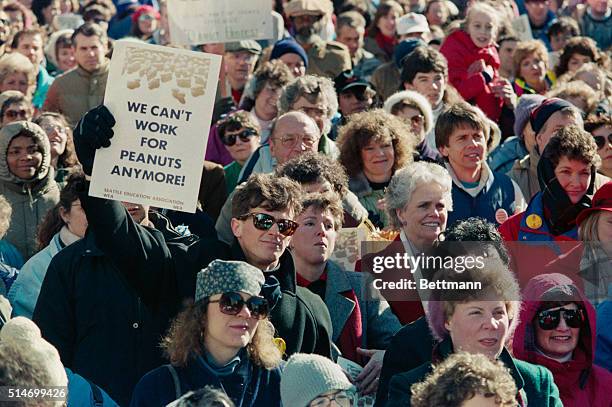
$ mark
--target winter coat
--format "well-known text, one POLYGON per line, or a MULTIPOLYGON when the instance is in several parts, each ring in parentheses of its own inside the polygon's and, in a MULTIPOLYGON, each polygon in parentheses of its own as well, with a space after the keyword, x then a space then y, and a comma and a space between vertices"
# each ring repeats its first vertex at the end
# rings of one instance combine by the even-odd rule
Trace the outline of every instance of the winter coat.
POLYGON ((62 248, 59 231, 47 246, 27 261, 21 270, 18 277, 10 291, 8 297, 13 307, 13 317, 18 316, 22 316, 31 319, 46 272, 51 260, 62 248))
POLYGON ((340 336, 354 308, 358 305, 361 315, 362 337, 360 346, 365 349, 387 349, 392 337, 401 327, 399 320, 393 313, 385 300, 380 300, 376 297, 369 298, 365 292, 367 285, 365 274, 343 270, 332 261, 328 261, 326 266, 327 280, 325 295, 325 303, 330 313, 333 330, 333 340, 337 345, 340 336), (342 294, 350 290, 354 292, 358 300, 358 304, 342 294))
POLYGON ((378 228, 382 229, 388 225, 387 215, 384 209, 380 209, 378 206, 378 201, 384 198, 384 189, 374 190, 363 172, 361 172, 356 175, 349 178, 349 188, 357 197, 362 206, 367 210, 370 221, 378 228))
POLYGON ((0 262, 12 267, 19 269, 24 265, 24 261, 21 255, 14 245, 3 239, 0 239, 0 262))
POLYGON ((89 221, 88 231, 83 239, 63 249, 52 259, 43 282, 33 317, 34 322, 39 326, 44 337, 57 348, 64 365, 103 388, 122 406, 129 404, 133 387, 144 374, 164 362, 159 344, 161 339, 166 333, 172 320, 182 308, 184 299, 193 298, 197 272, 215 258, 224 256, 224 246, 212 241, 203 242, 195 236, 180 236, 163 217, 153 218, 156 229, 136 225, 120 202, 89 197, 86 190, 81 192, 79 197, 89 221))
POLYGON ((0 194, 6 198, 12 207, 12 213, 10 227, 5 237, 7 241, 15 246, 26 260, 37 252, 36 236, 39 223, 43 220, 47 213, 59 200, 59 189, 54 179, 54 172, 50 164, 50 145, 47 137, 40 127, 30 122, 15 122, 3 127, 0 133, 0 194), (37 143, 42 154, 42 161, 38 170, 31 180, 22 180, 10 172, 7 161, 7 150, 13 138, 23 130, 30 134, 37 143))
POLYGON ((500 66, 499 56, 495 45, 480 48, 476 46, 468 33, 460 29, 449 35, 441 46, 440 51, 446 58, 448 62, 448 75, 449 81, 459 92, 466 101, 474 103, 493 121, 498 121, 503 104, 503 99, 495 96, 489 84, 499 79, 498 70, 500 66), (479 60, 484 60, 485 64, 493 68, 494 74, 492 78, 487 77, 481 72, 469 75, 468 69, 471 64, 479 60))
MULTIPOLYGON (((559 391, 549 370, 544 367, 525 362, 512 357, 505 347, 498 358, 510 372, 518 391, 517 398, 518 406, 557 407, 563 407, 559 395, 559 391)), ((441 362, 453 352, 452 340, 448 337, 434 348, 431 362, 425 363, 414 369, 404 373, 397 374, 392 377, 389 387, 389 396, 386 407, 410 407, 411 385, 422 381, 433 371, 434 365, 441 362)))
POLYGON ((431 334, 425 316, 420 318, 406 325, 402 328, 393 336, 384 356, 383 364, 379 379, 379 385, 376 397, 375 407, 384 407, 388 399, 389 387, 390 381, 393 376, 400 373, 407 372, 429 361, 436 341, 431 334))
POLYGON ((68 380, 68 392, 67 407, 120 407, 105 391, 83 377, 66 368, 66 373, 68 380))
POLYGON ((402 86, 400 71, 395 62, 391 61, 383 64, 377 67, 372 74, 371 78, 371 82, 374 86, 381 100, 385 100, 390 96, 400 90, 402 86))
POLYGON ((44 111, 51 111, 60 113, 64 115, 71 126, 75 126, 79 119, 90 110, 103 102, 106 85, 109 69, 109 61, 107 60, 99 69, 93 72, 88 72, 79 66, 64 73, 56 78, 50 87, 43 108, 44 111))
MULTIPOLYGON (((543 366, 551 370, 555 382, 559 388, 564 407, 608 407, 612 405, 612 373, 593 364, 595 355, 596 331, 596 317, 595 310, 570 278, 561 274, 544 274, 535 277, 529 282, 523 291, 523 304, 520 315, 520 322, 514 334, 512 347, 514 356, 525 361, 543 366), (585 308, 588 326, 581 327, 578 344, 573 353, 571 360, 562 363, 544 356, 536 350, 534 320, 541 303, 540 299, 550 290, 565 285, 564 291, 576 293, 584 302, 578 304, 585 308)), ((599 327, 608 330, 609 326, 599 327)))
POLYGON ((542 193, 538 192, 531 201, 525 211, 511 217, 499 227, 499 231, 505 242, 512 261, 512 267, 520 283, 524 285, 533 277, 541 272, 547 264, 575 247, 578 239, 576 227, 561 235, 553 235, 550 231, 544 216, 544 210, 542 200, 542 193))
POLYGON ((255 365, 241 352, 242 357, 233 372, 225 376, 220 376, 202 357, 194 356, 185 366, 173 367, 178 377, 179 390, 175 383, 169 365, 163 365, 148 373, 137 383, 130 407, 162 407, 175 400, 187 392, 197 390, 209 385, 222 390, 231 398, 236 406, 247 407, 280 407, 280 383, 281 373, 279 367, 268 370, 255 365))
MULTIPOLYGON (((296 280, 296 274, 291 254, 286 250, 280 258, 278 268, 264 274, 276 277, 280 284, 281 297, 270 313, 270 319, 276 330, 275 337, 281 337, 286 346, 285 354, 287 357, 295 353, 315 353, 329 358, 332 354, 332 339, 333 329, 329 311, 321 298, 306 288, 298 286, 296 280)), ((231 249, 230 258, 233 260, 246 261, 246 256, 235 238, 231 249)))
POLYGON ((37 85, 32 99, 32 103, 35 108, 39 110, 43 107, 48 91, 54 80, 54 79, 47 71, 43 65, 39 65, 39 72, 37 76, 37 85))
MULTIPOLYGON (((597 342, 595 358, 595 363, 600 366, 605 367, 608 371, 612 371, 612 329, 608 328, 612 326, 612 300, 605 300, 597 309, 597 324, 601 327, 605 327, 604 329, 600 329, 597 333, 597 342)), ((612 297, 612 292, 611 290, 609 297, 612 297)))
POLYGON ((487 163, 493 172, 500 172, 506 174, 511 170, 516 160, 517 161, 528 155, 528 152, 521 137, 512 136, 507 139, 490 153, 487 159, 487 163))

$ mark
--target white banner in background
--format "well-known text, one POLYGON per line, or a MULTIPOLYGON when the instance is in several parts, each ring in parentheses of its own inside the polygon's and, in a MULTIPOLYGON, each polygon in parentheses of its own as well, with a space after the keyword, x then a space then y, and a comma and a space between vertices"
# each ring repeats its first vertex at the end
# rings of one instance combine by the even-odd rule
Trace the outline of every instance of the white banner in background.
POLYGON ((173 0, 168 6, 168 15, 170 34, 173 43, 187 45, 197 45, 209 43, 218 43, 231 42, 250 39, 269 39, 273 38, 272 4, 271 0, 173 0))

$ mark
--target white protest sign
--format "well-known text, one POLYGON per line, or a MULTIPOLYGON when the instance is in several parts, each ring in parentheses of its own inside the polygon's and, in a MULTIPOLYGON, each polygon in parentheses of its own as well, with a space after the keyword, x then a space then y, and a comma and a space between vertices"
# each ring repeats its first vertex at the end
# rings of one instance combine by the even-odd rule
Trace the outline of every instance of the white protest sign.
POLYGON ((106 90, 104 103, 115 117, 114 136, 110 147, 97 150, 93 168, 90 195, 104 198, 124 201, 189 212, 195 212, 212 112, 221 60, 220 56, 122 40, 115 43, 106 90))
POLYGON ((231 42, 249 39, 271 39, 273 35, 272 4, 271 0, 173 0, 171 6, 168 7, 168 18, 171 38, 173 43, 188 45, 197 45, 209 43, 231 42))

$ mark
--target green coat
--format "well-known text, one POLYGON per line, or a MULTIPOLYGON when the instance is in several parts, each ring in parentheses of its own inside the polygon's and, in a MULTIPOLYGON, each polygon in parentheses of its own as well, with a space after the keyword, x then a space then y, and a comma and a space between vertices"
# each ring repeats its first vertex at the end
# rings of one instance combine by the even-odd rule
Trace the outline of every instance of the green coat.
POLYGON ((352 65, 350 54, 347 47, 343 44, 335 41, 324 41, 320 39, 313 43, 307 51, 308 61, 308 65, 306 73, 310 75, 316 75, 330 78, 332 80, 342 72, 351 69, 352 65))
MULTIPOLYGON (((509 369, 519 391, 516 399, 521 401, 520 406, 555 407, 564 407, 559 396, 559 391, 553 379, 552 373, 544 367, 519 360, 512 357, 505 347, 498 359, 509 369)), ((386 407, 410 407, 411 385, 423 381, 428 374, 432 372, 433 368, 432 364, 428 362, 423 364, 418 367, 407 372, 394 375, 391 380, 389 387, 389 397, 386 407)), ((443 360, 453 352, 451 339, 447 338, 434 349, 434 359, 443 360)))

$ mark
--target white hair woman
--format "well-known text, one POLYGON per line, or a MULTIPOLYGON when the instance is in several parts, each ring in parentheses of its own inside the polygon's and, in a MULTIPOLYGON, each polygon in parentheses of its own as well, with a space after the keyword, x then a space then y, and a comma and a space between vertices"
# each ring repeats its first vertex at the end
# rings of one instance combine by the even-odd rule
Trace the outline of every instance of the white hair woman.
MULTIPOLYGON (((400 232, 394 242, 371 257, 394 257, 399 253, 405 253, 409 256, 417 257, 422 253, 430 252, 434 243, 446 228, 448 211, 452 209, 452 198, 451 194, 452 182, 450 175, 442 166, 427 162, 417 162, 398 170, 393 176, 386 190, 384 197, 389 225, 400 232)), ((402 324, 411 323, 425 314, 422 303, 427 298, 408 295, 402 290, 381 289, 380 291, 402 324)), ((398 281, 406 277, 406 271, 392 268, 382 271, 380 278, 387 282, 398 281)), ((360 267, 362 271, 369 271, 371 256, 365 256, 360 267)), ((407 275, 415 281, 422 275, 418 266, 414 271, 407 275)), ((413 289, 410 294, 416 294, 413 289)))

